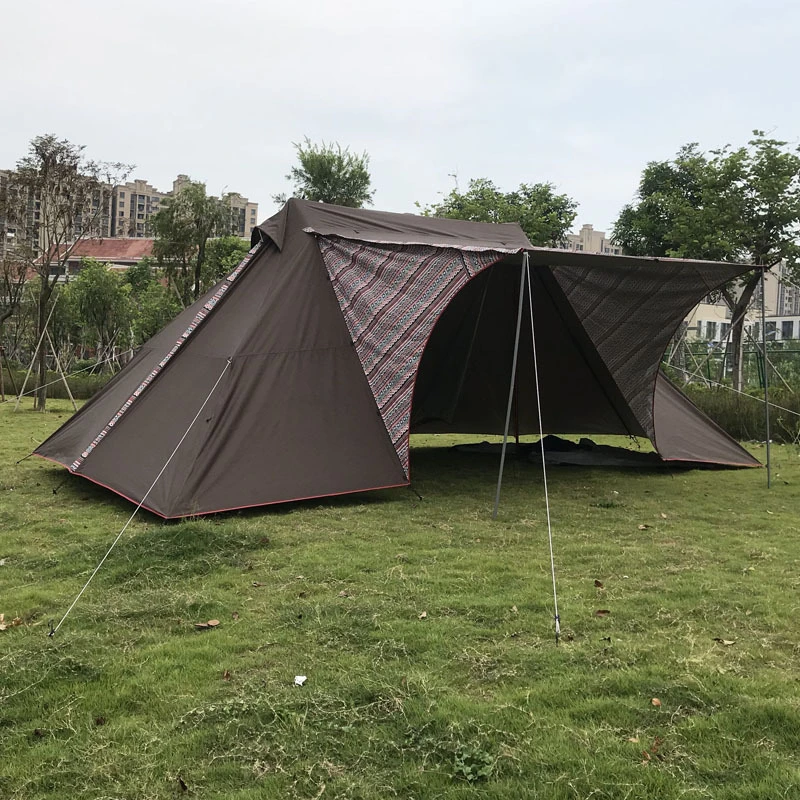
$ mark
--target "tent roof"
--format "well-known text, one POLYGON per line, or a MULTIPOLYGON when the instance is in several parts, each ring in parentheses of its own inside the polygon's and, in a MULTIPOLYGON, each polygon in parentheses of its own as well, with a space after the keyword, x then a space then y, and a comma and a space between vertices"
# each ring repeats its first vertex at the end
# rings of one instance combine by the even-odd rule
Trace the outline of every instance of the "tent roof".
POLYGON ((463 250, 491 250, 500 252, 517 253, 531 249, 532 245, 517 223, 496 224, 418 216, 414 214, 355 209, 296 199, 290 199, 282 210, 254 229, 254 240, 258 236, 257 231, 273 241, 279 249, 283 248, 287 225, 312 233, 381 244, 414 244, 453 248, 463 250))
POLYGON ((745 265, 703 260, 654 257, 611 255, 533 246, 518 223, 489 223, 420 216, 413 214, 351 208, 292 198, 274 215, 253 230, 253 244, 266 236, 282 250, 288 224, 308 233, 379 244, 424 245, 476 251, 488 250, 512 254, 529 251, 532 265, 584 267, 651 267, 666 265, 699 275, 710 291, 718 287, 720 282, 719 268, 728 273, 733 269, 737 275, 751 268, 745 265))

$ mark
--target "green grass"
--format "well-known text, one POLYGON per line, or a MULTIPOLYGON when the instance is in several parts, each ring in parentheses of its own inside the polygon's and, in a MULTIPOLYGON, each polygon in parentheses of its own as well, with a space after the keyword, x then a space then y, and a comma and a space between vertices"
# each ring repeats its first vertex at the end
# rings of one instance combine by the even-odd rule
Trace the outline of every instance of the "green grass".
POLYGON ((775 447, 775 486, 767 492, 764 470, 661 472, 566 468, 548 470, 563 639, 554 644, 552 589, 540 470, 530 463, 508 462, 499 520, 490 520, 497 459, 452 452, 453 437, 419 439, 412 455, 415 493, 396 490, 166 524, 141 512, 54 639, 46 637, 48 620, 59 620, 129 516, 134 506, 37 458, 16 462, 69 415, 65 401, 51 401, 47 415, 0 405, 0 612, 23 623, 0 634, 0 797, 4 798, 590 798, 800 798, 800 537, 800 450, 790 445, 775 447), (197 631, 193 623, 219 618, 216 629, 197 631), (309 678, 301 689, 292 683, 301 673, 309 678))

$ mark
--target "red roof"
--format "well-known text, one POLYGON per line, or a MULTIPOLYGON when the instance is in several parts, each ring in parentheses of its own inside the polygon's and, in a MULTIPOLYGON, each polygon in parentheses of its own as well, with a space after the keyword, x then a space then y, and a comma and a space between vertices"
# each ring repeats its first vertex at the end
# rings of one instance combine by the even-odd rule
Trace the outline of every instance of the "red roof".
MULTIPOLYGON (((89 258, 107 264, 125 269, 136 264, 147 256, 152 256, 153 251, 154 239, 142 238, 110 238, 86 239, 79 242, 70 253, 67 260, 70 267, 70 272, 74 273, 84 258, 89 258)), ((28 271, 27 280, 33 279, 37 273, 36 268, 32 267, 28 271)), ((55 253, 52 258, 52 265, 56 264, 58 260, 55 253)), ((41 259, 37 259, 37 264, 41 264, 41 259)))
POLYGON ((142 238, 102 238, 98 239, 85 239, 78 243, 70 254, 69 261, 86 258, 91 258, 104 263, 131 264, 138 262, 144 257, 152 255, 154 239, 142 238))

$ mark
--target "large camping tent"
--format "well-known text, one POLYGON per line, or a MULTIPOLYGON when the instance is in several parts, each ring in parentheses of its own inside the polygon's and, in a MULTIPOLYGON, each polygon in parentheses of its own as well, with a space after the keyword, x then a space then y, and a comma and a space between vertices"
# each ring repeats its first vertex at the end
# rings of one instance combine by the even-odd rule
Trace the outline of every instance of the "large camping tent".
MULTIPOLYGON (((705 416, 658 371, 666 344, 690 308, 716 287, 748 269, 736 264, 610 256, 532 247, 517 224, 496 225, 360 210, 294 200, 254 231, 252 251, 230 275, 144 345, 129 365, 35 452, 168 518, 405 485, 410 481, 409 440, 410 432, 502 433, 506 418, 523 259, 529 259, 544 432, 625 434, 649 438, 663 459, 750 466, 759 463, 705 416)), ((522 327, 513 398, 513 431, 521 434, 539 432, 532 364, 532 330, 522 327)))

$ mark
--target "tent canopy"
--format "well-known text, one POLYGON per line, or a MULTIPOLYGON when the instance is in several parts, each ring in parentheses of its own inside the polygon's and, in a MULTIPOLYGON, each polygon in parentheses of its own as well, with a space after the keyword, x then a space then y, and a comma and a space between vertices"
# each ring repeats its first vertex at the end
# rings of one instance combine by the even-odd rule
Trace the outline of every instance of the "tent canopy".
MULTIPOLYGON (((126 497, 163 516, 175 517, 402 485, 410 481, 409 434, 415 432, 503 433, 509 389, 521 266, 526 253, 530 264, 545 432, 646 435, 664 459, 749 466, 759 463, 707 418, 659 372, 660 359, 673 333, 691 308, 715 287, 748 270, 747 265, 598 255, 532 247, 517 224, 494 225, 343 208, 291 199, 284 208, 254 231, 252 251, 235 270, 143 346, 130 364, 35 452, 126 497), (154 486, 154 481, 185 433, 185 438, 154 486)), ((530 325, 523 327, 515 386, 512 431, 538 433, 530 325)))

